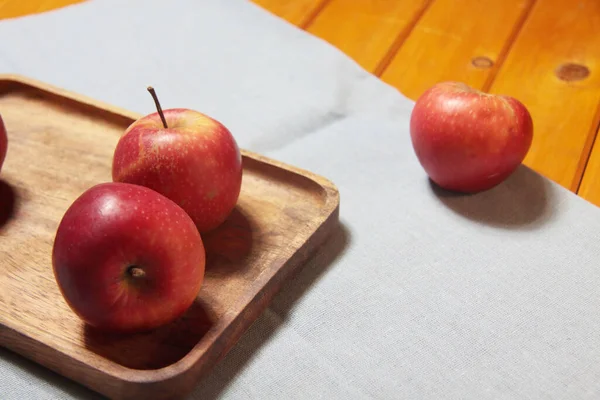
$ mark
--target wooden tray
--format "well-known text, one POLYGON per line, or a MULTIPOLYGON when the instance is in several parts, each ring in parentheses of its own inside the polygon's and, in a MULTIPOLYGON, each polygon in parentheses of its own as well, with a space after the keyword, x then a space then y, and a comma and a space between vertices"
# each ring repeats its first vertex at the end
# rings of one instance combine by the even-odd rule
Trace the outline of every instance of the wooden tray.
POLYGON ((197 300, 184 317, 172 324, 151 333, 134 335, 102 335, 83 324, 67 306, 58 290, 51 268, 51 250, 56 229, 63 214, 75 198, 88 188, 98 183, 111 180, 111 157, 118 139, 128 125, 140 116, 30 79, 11 75, 0 75, 0 111, 9 134, 9 148, 0 179, 0 344, 40 364, 111 398, 159 399, 180 397, 191 391, 201 378, 234 344, 265 307, 292 271, 301 265, 334 228, 338 220, 339 195, 335 187, 326 179, 243 150, 244 171, 242 191, 237 208, 223 226, 213 233, 204 237, 208 258, 205 283, 197 300))

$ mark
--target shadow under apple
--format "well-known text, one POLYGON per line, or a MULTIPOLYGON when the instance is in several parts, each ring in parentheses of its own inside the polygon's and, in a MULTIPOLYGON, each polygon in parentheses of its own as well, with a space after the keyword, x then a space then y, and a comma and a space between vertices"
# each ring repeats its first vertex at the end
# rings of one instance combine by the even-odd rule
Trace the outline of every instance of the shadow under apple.
POLYGON ((172 323, 148 332, 131 334, 121 333, 115 333, 98 330, 88 325, 84 325, 84 343, 87 348, 97 354, 119 364, 129 368, 144 370, 157 369, 168 366, 178 361, 188 354, 192 349, 212 327, 217 319, 214 312, 198 297, 185 314, 172 323))
POLYGON ((9 183, 4 180, 0 179, 0 228, 1 228, 12 219, 16 212, 18 204, 18 198, 16 190, 9 183))
POLYGON ((551 216, 552 206, 552 196, 551 183, 544 177, 522 164, 513 174, 500 184, 488 190, 473 194, 464 194, 445 190, 429 179, 430 189, 442 203, 454 212, 472 220, 492 226, 508 229, 535 229, 547 222, 551 216))
POLYGON ((343 255, 344 251, 349 247, 351 240, 350 232, 341 222, 329 237, 297 271, 286 282, 271 302, 267 310, 261 313, 256 321, 250 326, 237 343, 214 368, 199 383, 189 398, 215 399, 219 397, 231 382, 243 369, 256 353, 276 332, 299 299, 314 285, 333 262, 343 255), (273 313, 278 314, 274 319, 273 313))
POLYGON ((227 275, 233 273, 243 272, 246 268, 248 264, 248 258, 252 251, 254 239, 253 235, 254 231, 249 217, 239 205, 234 208, 229 216, 219 227, 212 231, 203 234, 202 236, 206 252, 206 276, 213 277, 227 275))

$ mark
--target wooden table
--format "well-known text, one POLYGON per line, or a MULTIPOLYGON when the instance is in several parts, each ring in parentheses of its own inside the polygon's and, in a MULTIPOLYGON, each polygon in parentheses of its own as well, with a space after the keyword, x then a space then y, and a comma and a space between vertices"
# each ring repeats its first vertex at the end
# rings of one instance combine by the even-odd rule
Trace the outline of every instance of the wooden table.
MULTIPOLYGON (((488 92, 512 95, 522 101, 532 113, 536 136, 524 164, 597 205, 600 205, 600 143, 595 143, 600 120, 600 0, 278 0, 252 0, 258 5, 336 46, 361 65, 410 98, 415 99, 433 83, 445 80, 459 80, 488 92)), ((83 1, 79 0, 0 0, 0 18, 9 18, 44 11, 83 1)))

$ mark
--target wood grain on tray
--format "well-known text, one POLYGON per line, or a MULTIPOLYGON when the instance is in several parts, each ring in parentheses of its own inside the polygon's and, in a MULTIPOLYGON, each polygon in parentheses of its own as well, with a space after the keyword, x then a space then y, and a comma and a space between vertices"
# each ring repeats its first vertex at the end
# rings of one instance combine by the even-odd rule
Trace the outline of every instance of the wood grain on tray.
POLYGON ((1 210, 0 223, 0 345, 8 348, 112 398, 171 398, 191 390, 199 380, 235 343, 240 336, 266 306, 288 276, 305 261, 334 229, 338 218, 338 192, 331 182, 312 174, 243 150, 243 185, 237 207, 224 224, 204 237, 207 254, 206 276, 199 297, 186 314, 175 322, 149 333, 131 335, 101 334, 83 324, 67 306, 59 291, 53 275, 51 257, 53 239, 60 219, 73 200, 90 187, 101 182, 111 181, 111 159, 117 140, 131 122, 139 116, 38 82, 20 77, 0 76, 0 109, 9 134, 10 145, 0 180, 1 210))

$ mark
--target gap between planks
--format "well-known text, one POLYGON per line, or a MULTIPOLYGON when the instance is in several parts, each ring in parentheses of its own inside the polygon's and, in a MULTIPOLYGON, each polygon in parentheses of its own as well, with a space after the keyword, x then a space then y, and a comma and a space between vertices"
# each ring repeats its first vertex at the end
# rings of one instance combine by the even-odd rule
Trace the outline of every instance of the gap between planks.
POLYGON ((536 2, 536 0, 531 0, 523 13, 515 25, 504 46, 499 53, 496 61, 492 67, 489 75, 482 88, 483 92, 488 92, 492 86, 502 66, 514 44, 516 39, 521 32, 527 20, 530 16, 536 2))
POLYGON ((322 11, 331 1, 332 0, 321 0, 320 3, 315 6, 308 15, 305 19, 305 20, 298 26, 304 30, 307 30, 309 26, 313 23, 316 18, 322 11))
POLYGON ((380 77, 389 65, 404 43, 416 26, 419 23, 423 16, 435 0, 428 0, 417 13, 416 13, 411 21, 398 35, 387 52, 372 73, 378 77, 380 77))

